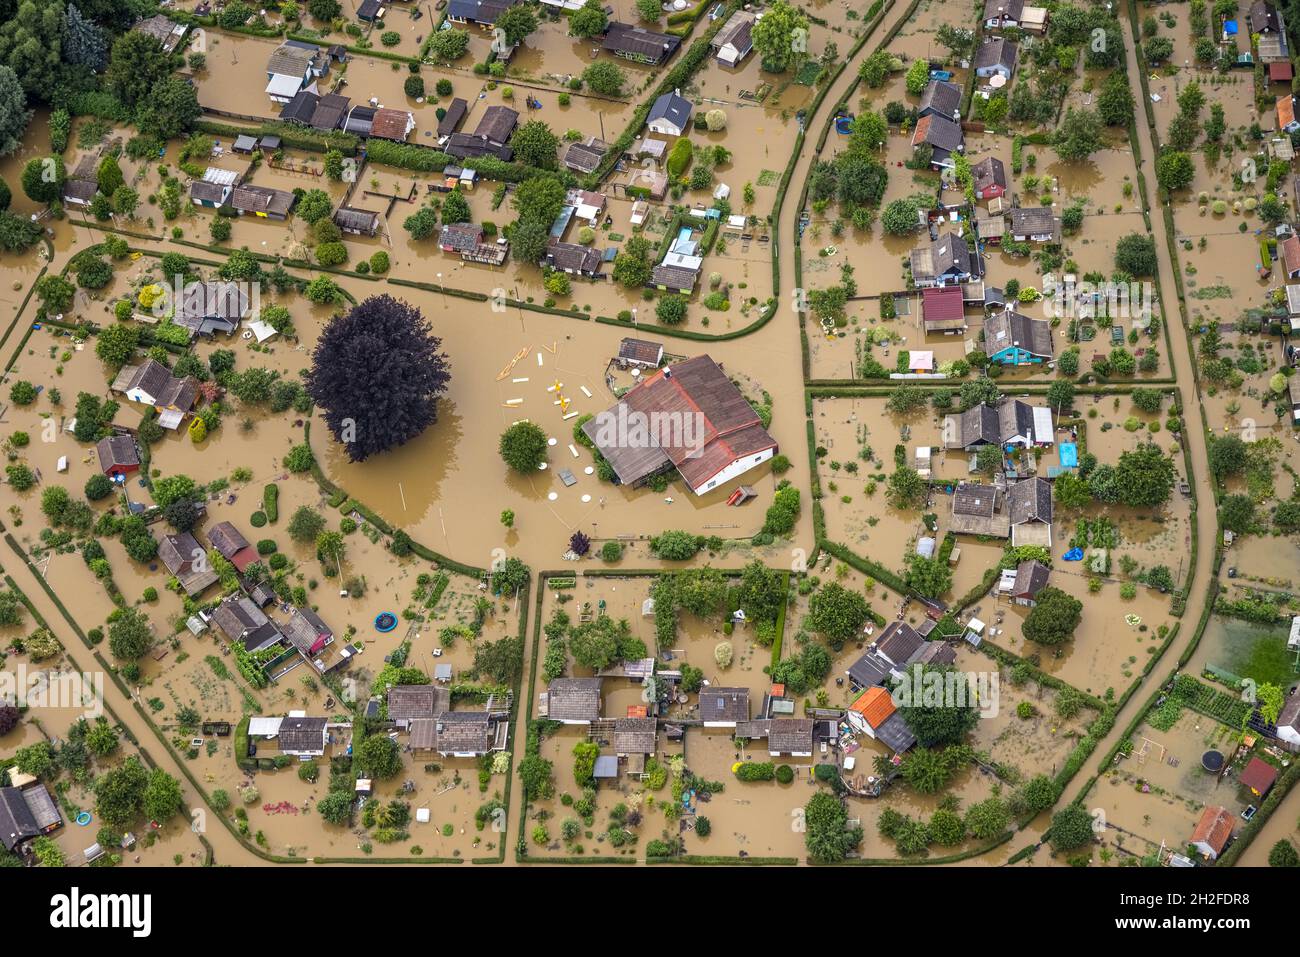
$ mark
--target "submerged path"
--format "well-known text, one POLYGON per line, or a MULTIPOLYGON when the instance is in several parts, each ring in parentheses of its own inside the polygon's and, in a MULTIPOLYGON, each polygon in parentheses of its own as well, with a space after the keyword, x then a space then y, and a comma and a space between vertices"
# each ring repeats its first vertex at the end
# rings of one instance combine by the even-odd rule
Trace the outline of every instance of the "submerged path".
MULTIPOLYGON (((1193 473, 1186 478, 1195 488, 1196 512, 1194 518, 1196 542, 1196 564, 1185 587, 1187 596, 1178 636, 1149 674, 1138 679, 1143 685, 1151 680, 1151 687, 1141 687, 1117 713, 1113 729, 1099 744, 1091 759, 1096 774, 1106 770, 1102 762, 1123 735, 1128 724, 1144 709, 1152 689, 1170 672, 1194 637, 1209 598, 1217 540, 1216 503, 1208 465, 1206 433, 1203 426, 1190 339, 1178 303, 1178 288, 1170 236, 1164 228, 1163 210, 1159 205, 1149 208, 1150 230, 1157 252, 1163 321, 1170 324, 1168 342, 1184 422, 1183 439, 1193 473)), ((1133 25, 1125 11, 1117 12, 1126 34, 1127 70, 1135 100, 1137 133, 1142 154, 1138 168, 1152 196, 1159 197, 1154 165, 1159 143, 1158 132, 1151 127, 1145 107, 1133 25)), ((1105 613, 1099 608, 1092 613, 1105 613)))

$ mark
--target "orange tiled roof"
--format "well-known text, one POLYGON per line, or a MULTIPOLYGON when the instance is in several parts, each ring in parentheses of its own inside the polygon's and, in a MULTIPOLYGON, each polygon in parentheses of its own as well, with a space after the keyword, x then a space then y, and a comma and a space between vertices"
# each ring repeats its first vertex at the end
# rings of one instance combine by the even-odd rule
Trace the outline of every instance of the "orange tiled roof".
POLYGON ((875 686, 868 689, 850 705, 850 709, 861 714, 871 728, 876 729, 896 711, 895 707, 890 693, 882 687, 875 686))
POLYGON ((1216 855, 1222 851, 1231 835, 1234 822, 1232 814, 1221 806, 1206 806, 1191 838, 1191 843, 1196 844, 1204 842, 1215 850, 1216 855))

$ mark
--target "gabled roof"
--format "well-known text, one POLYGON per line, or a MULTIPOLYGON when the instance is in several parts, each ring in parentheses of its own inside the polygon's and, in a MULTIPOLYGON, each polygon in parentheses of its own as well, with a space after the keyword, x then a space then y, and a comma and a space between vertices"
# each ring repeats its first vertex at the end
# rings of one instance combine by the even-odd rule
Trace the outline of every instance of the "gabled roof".
POLYGON ((1012 590, 1012 597, 1032 599, 1048 584, 1051 569, 1037 560, 1023 561, 1017 566, 1015 580, 1012 590))
POLYGON ((472 135, 499 145, 508 143, 518 124, 519 112, 501 105, 494 105, 486 108, 472 135))
POLYGON ((813 719, 795 718, 772 718, 768 728, 768 739, 769 751, 781 753, 809 753, 813 751, 814 724, 813 719))
POLYGON ((882 683, 889 674, 890 667, 889 663, 880 658, 873 650, 868 650, 855 661, 848 669, 849 676, 856 685, 866 687, 882 683))
POLYGON ((608 27, 602 46, 607 51, 643 58, 653 63, 657 63, 673 55, 681 43, 680 38, 672 35, 651 31, 637 25, 618 22, 611 22, 608 27))
POLYGON ((1054 353, 1049 320, 1034 319, 1012 310, 987 317, 985 324, 985 353, 991 357, 1005 349, 1014 346, 1040 358, 1051 358, 1054 353))
POLYGON ((468 105, 465 99, 456 96, 449 104, 443 117, 438 123, 437 134, 440 138, 447 136, 456 131, 467 113, 468 105))
POLYGON ((894 620, 886 626, 876 644, 876 652, 896 667, 901 667, 907 664, 913 655, 925 644, 925 640, 906 621, 894 620))
POLYGON ((662 359, 664 351, 662 344, 630 337, 626 337, 621 340, 618 353, 618 359, 646 364, 657 365, 662 359))
POLYGON ((934 112, 946 118, 952 119, 958 115, 962 96, 961 86, 946 81, 931 80, 925 89, 922 95, 919 108, 921 113, 934 112))
POLYGON ((415 119, 411 112, 387 108, 378 108, 372 118, 370 136, 401 142, 404 142, 415 127, 415 119))
POLYGON ((192 201, 209 202, 219 204, 224 202, 231 187, 221 184, 209 182, 202 180, 193 180, 190 184, 190 196, 192 201))
POLYGON ((587 173, 596 169, 608 151, 608 144, 598 138, 590 137, 585 141, 572 143, 566 151, 564 157, 565 166, 576 171, 587 173))
POLYGON ((600 252, 591 247, 565 242, 551 242, 547 248, 547 261, 556 268, 581 272, 595 272, 601 264, 600 252))
POLYGON ((259 212, 276 215, 286 216, 294 201, 294 194, 283 190, 251 185, 242 185, 233 190, 230 202, 232 207, 243 212, 259 212))
POLYGON ((947 447, 954 449, 968 449, 981 444, 996 445, 1000 440, 1000 428, 998 411, 987 404, 980 404, 957 414, 949 415, 946 421, 951 424, 946 426, 952 436, 947 447))
POLYGON ((911 142, 913 147, 926 143, 939 150, 943 150, 949 153, 956 151, 964 142, 964 136, 960 124, 945 116, 938 114, 928 114, 918 120, 911 142))
POLYGON ((483 156, 494 156, 508 163, 513 157, 513 150, 507 145, 493 143, 474 134, 461 132, 455 132, 450 135, 444 149, 447 154, 460 159, 466 159, 483 156))
POLYGON ((125 467, 138 467, 140 463, 138 449, 132 435, 120 434, 103 438, 96 444, 97 458, 101 469, 106 470, 114 466, 125 467))
POLYGON ((1231 836, 1234 824, 1234 816, 1223 806, 1206 806, 1192 834, 1189 843, 1208 845, 1216 856, 1221 853, 1231 836))
POLYGON ((1051 524, 1053 511, 1051 483, 1040 477, 1037 476, 1014 483, 1008 491, 1009 512, 1012 525, 1019 525, 1034 521, 1051 524))
POLYGON ((480 23, 491 24, 507 9, 521 0, 450 0, 448 11, 448 16, 460 20, 468 20, 480 23))
POLYGON ((974 274, 976 270, 974 265, 975 261, 969 245, 965 239, 954 234, 944 234, 930 244, 911 250, 911 265, 914 279, 918 280, 935 278, 946 275, 956 276, 974 274))
POLYGON ((1250 761, 1240 775, 1240 783, 1262 795, 1270 789, 1276 780, 1278 771, 1271 765, 1256 757, 1252 757, 1250 761))
POLYGON ((231 522, 226 521, 215 524, 208 532, 209 543, 224 557, 228 558, 245 548, 250 547, 249 543, 231 522))
POLYGON ((657 735, 657 719, 652 717, 642 718, 621 718, 615 720, 613 742, 615 752, 620 755, 639 754, 651 754, 655 752, 657 735))
POLYGON ((295 609, 283 630, 285 636, 306 658, 311 658, 319 653, 333 633, 329 626, 311 609, 303 607, 295 609))
POLYGON ((740 722, 750 720, 749 692, 748 688, 720 687, 706 687, 699 692, 699 706, 700 720, 704 722, 740 722))
POLYGON ((190 532, 164 536, 159 543, 159 558, 190 596, 196 596, 218 580, 218 575, 208 566, 203 549, 190 532))
POLYGON ((352 207, 340 206, 333 215, 333 221, 342 229, 353 229, 368 233, 372 233, 377 229, 379 220, 379 213, 352 207))
POLYGON ((989 156, 982 159, 971 167, 974 180, 974 187, 977 192, 983 191, 993 186, 999 186, 1005 189, 1007 183, 1004 165, 1001 160, 996 157, 989 156))
POLYGON ((552 720, 594 721, 600 717, 600 696, 602 681, 598 678, 556 678, 549 683, 547 693, 547 717, 552 720))
POLYGON ((684 131, 688 128, 693 109, 691 102, 675 92, 663 93, 653 103, 646 120, 647 124, 660 120, 665 120, 677 128, 684 131))
POLYGON ((1016 65, 1018 48, 1016 43, 1001 37, 986 39, 977 49, 974 65, 976 70, 1000 66, 1009 71, 1013 71, 1016 65))
POLYGON ((741 9, 735 11, 709 43, 713 50, 720 50, 723 46, 732 45, 743 57, 752 47, 752 31, 756 18, 754 12, 741 9))
POLYGON ((1054 242, 1060 242, 1061 223, 1051 207, 1023 208, 1013 209, 1010 214, 1011 231, 1013 235, 1021 236, 1051 235, 1054 242))
POLYGON ((277 741, 281 751, 310 752, 323 750, 328 719, 324 717, 295 716, 291 715, 281 721, 277 741))
POLYGON ((1279 256, 1288 274, 1300 270, 1300 234, 1293 233, 1278 245, 1279 256))
POLYGON ((1262 0, 1257 0, 1250 8, 1248 15, 1251 33, 1261 33, 1280 30, 1278 11, 1273 5, 1262 0))
POLYGON ((42 832, 23 794, 22 790, 16 787, 0 787, 0 842, 6 849, 11 851, 23 842, 40 836, 42 832))
POLYGON ((849 706, 849 710, 858 713, 873 730, 879 728, 896 710, 891 693, 881 686, 870 686, 849 706))
POLYGON ((451 706, 450 689, 435 684, 397 685, 387 690, 387 710, 389 719, 393 721, 408 721, 420 718, 429 718, 448 710, 451 706))
POLYGON ((456 223, 443 226, 440 232, 439 245, 445 249, 449 248, 459 252, 471 250, 483 239, 482 227, 472 223, 456 223))
POLYGON ((339 94, 327 94, 321 97, 310 119, 310 124, 315 130, 328 131, 341 127, 350 105, 350 98, 339 94))
POLYGON ((293 77, 299 79, 303 78, 314 62, 314 55, 310 50, 291 43, 283 43, 269 56, 266 68, 267 74, 293 77))
POLYGON ((926 331, 962 328, 965 324, 964 307, 964 298, 960 287, 955 286, 925 288, 922 292, 922 313, 926 331))
POLYGON ((255 651, 274 643, 282 637, 280 631, 255 602, 246 596, 240 595, 226 599, 213 610, 212 617, 214 623, 230 641, 242 641, 247 651, 255 651))
POLYGON ((985 0, 983 20, 1002 19, 1020 20, 1024 5, 1024 0, 985 0))
POLYGON ((617 405, 584 424, 583 430, 607 458, 624 484, 632 484, 672 463, 691 487, 696 489, 733 462, 777 446, 751 405, 717 364, 706 354, 655 371, 626 393, 617 405), (656 412, 701 417, 702 435, 687 438, 681 429, 677 435, 655 436, 659 440, 632 449, 626 444, 606 445, 603 426, 613 416, 641 413, 651 422, 656 412))
POLYGON ((300 90, 281 110, 279 120, 286 122, 293 122, 305 125, 310 124, 321 99, 318 93, 311 90, 300 90))
POLYGON ((492 720, 488 712, 453 712, 447 711, 432 717, 412 720, 410 731, 410 747, 414 750, 434 750, 444 754, 484 754, 492 749, 495 737, 492 720))

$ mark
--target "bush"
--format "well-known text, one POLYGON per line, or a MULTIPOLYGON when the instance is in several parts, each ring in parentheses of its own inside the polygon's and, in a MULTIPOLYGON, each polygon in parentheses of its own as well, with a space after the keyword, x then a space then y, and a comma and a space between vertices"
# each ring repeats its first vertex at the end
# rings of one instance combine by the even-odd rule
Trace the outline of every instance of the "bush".
POLYGON ((789 784, 793 782, 794 778, 794 771, 791 766, 783 764, 776 768, 775 778, 779 784, 789 784))

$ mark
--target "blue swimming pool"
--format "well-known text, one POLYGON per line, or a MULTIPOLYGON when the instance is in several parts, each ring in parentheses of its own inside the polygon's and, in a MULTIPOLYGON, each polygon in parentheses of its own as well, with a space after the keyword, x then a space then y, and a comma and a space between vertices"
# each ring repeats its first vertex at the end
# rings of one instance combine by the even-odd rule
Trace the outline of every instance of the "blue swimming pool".
POLYGON ((1076 468, 1078 465, 1078 457, 1077 444, 1072 442, 1067 442, 1059 444, 1059 449, 1060 463, 1063 468, 1076 468))

